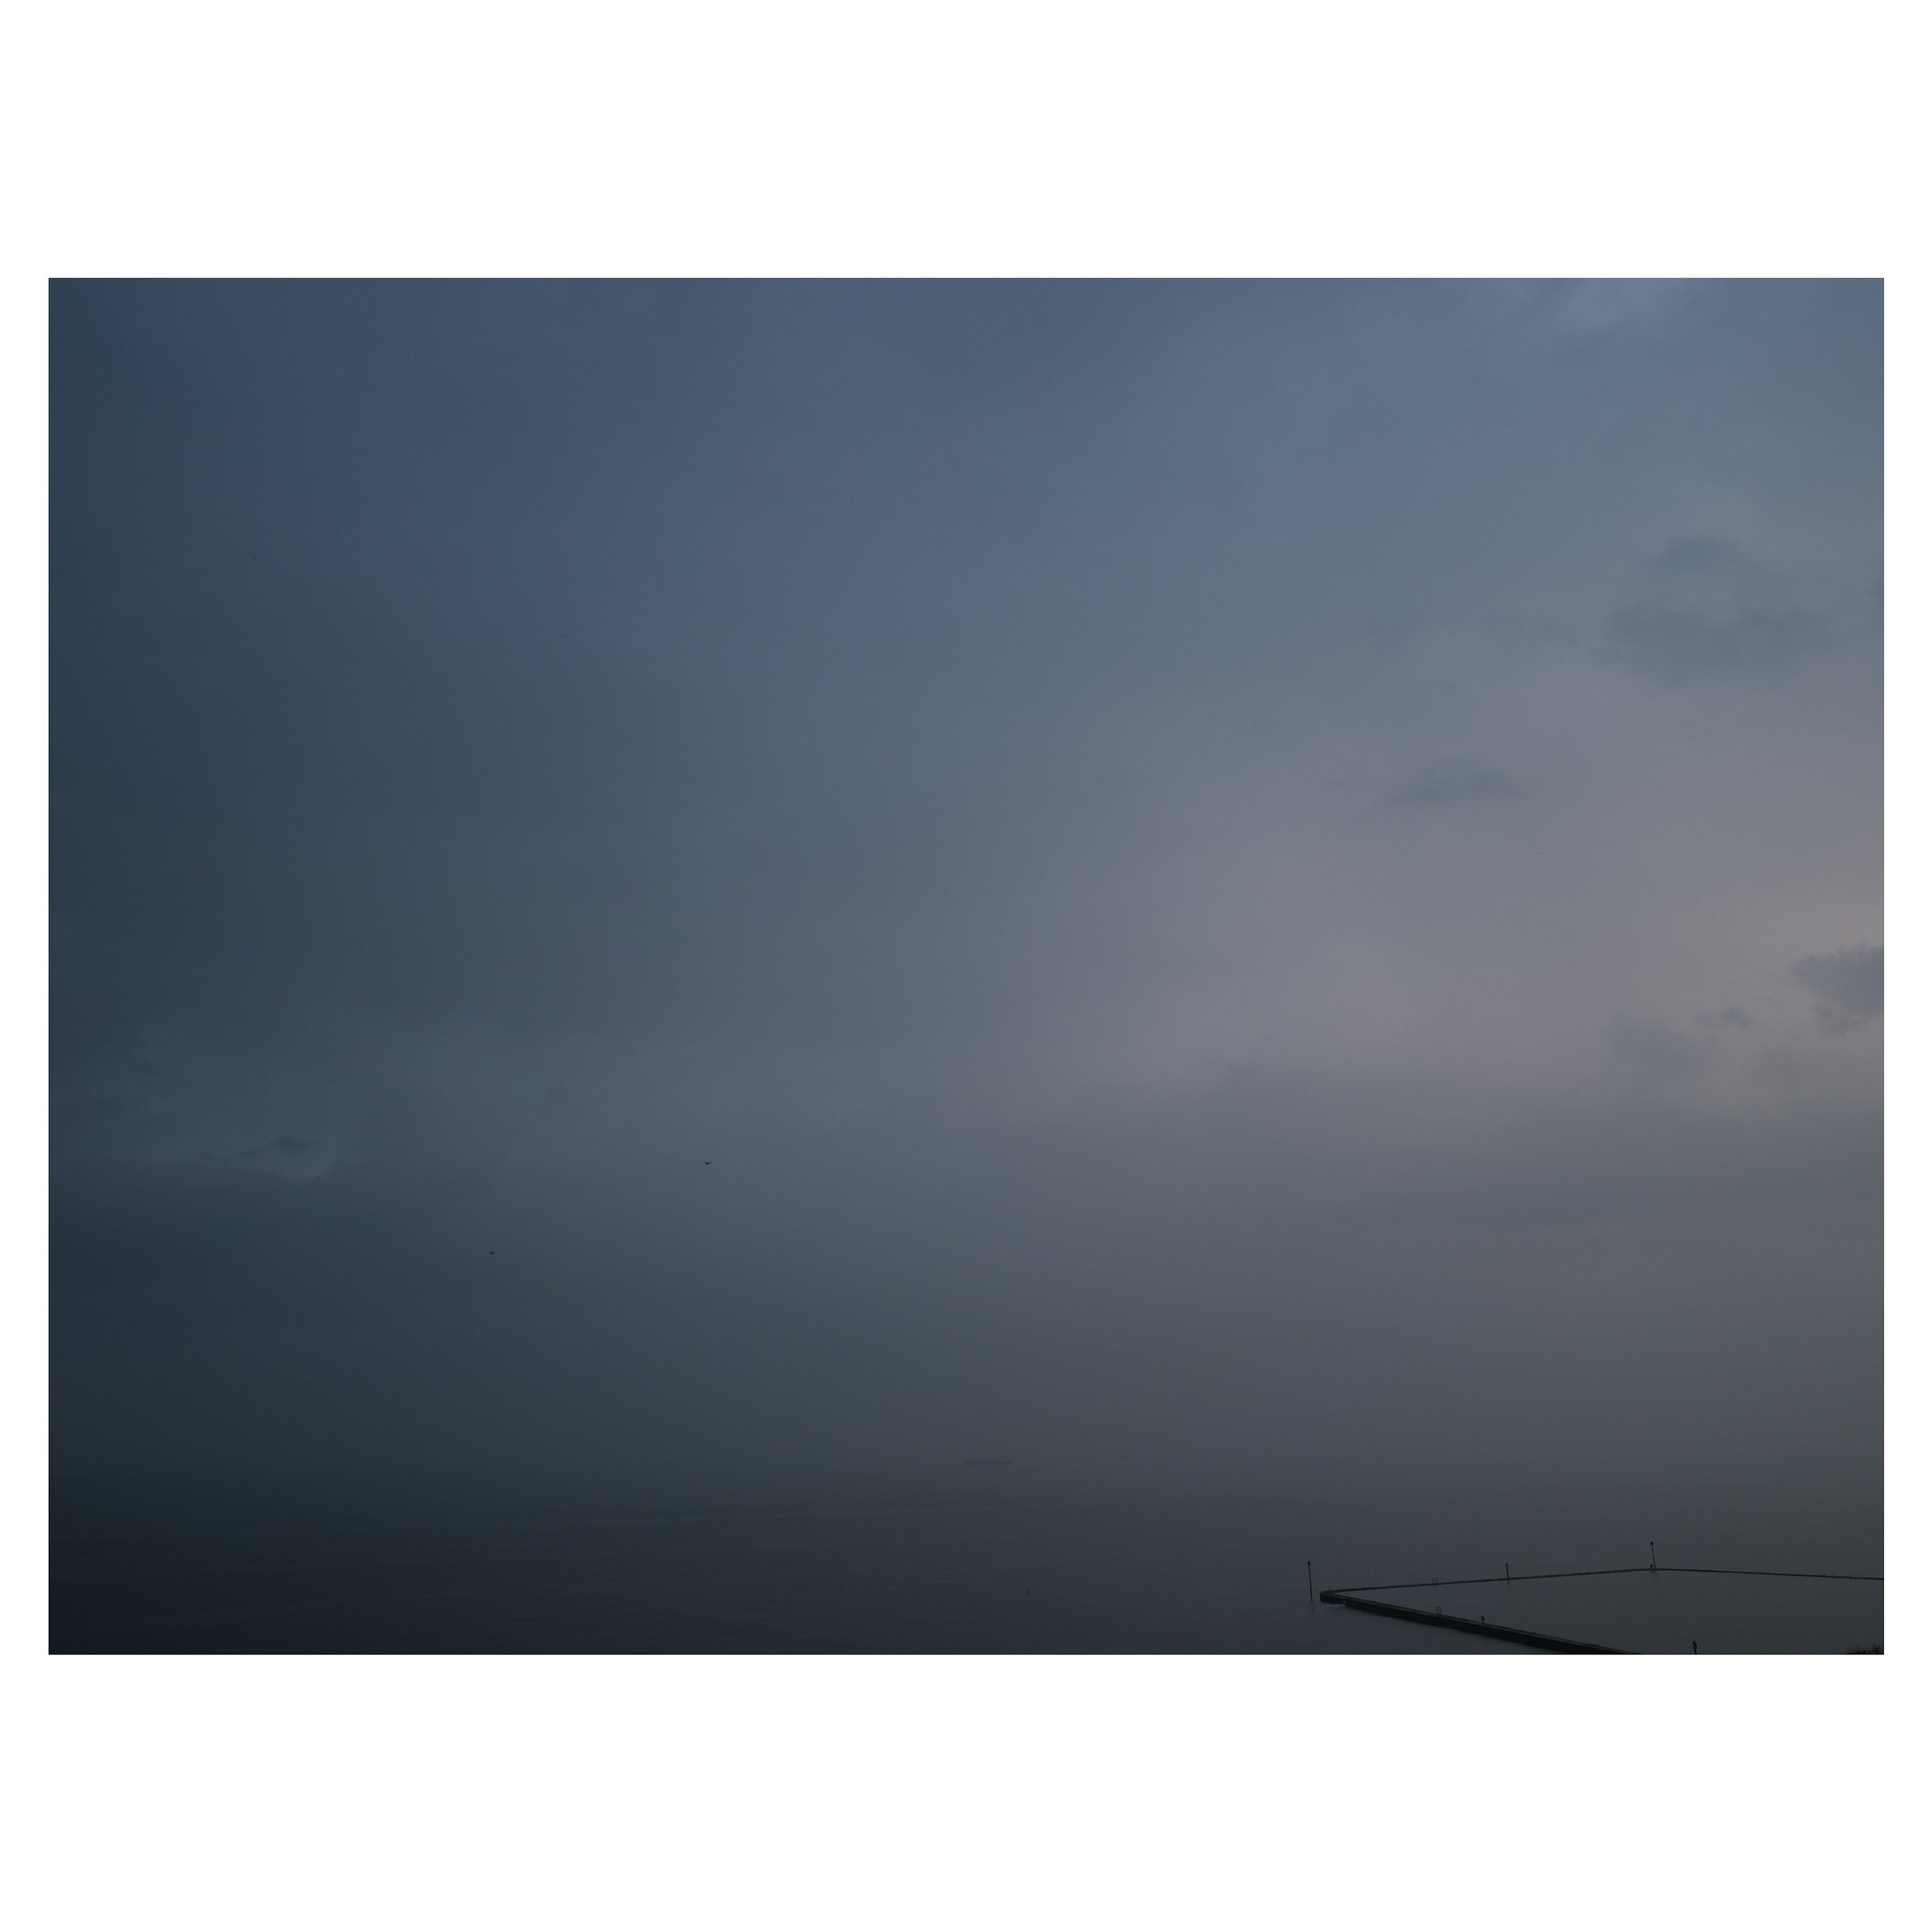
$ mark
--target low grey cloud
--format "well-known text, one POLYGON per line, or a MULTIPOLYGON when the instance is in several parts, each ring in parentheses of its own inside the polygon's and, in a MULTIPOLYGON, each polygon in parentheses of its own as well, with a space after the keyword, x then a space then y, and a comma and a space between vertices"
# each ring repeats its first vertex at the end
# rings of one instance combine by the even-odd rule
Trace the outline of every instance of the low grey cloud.
POLYGON ((1437 761, 1430 765, 1418 778, 1393 794, 1393 802, 1401 806, 1420 808, 1481 804, 1519 796, 1522 788, 1516 781, 1479 759, 1464 758, 1437 761))
POLYGON ((1815 1013, 1819 1024, 1830 1032, 1853 1030, 1883 1013, 1883 947, 1855 945, 1826 954, 1806 956, 1793 963, 1791 978, 1815 998, 1815 1013))
POLYGON ((1701 1029, 1745 1029, 1753 1025, 1751 1015, 1740 1006, 1732 1005, 1715 1011, 1700 1013, 1695 1016, 1692 1024, 1701 1029))
POLYGON ((1607 1027, 1603 1037, 1613 1061, 1645 1083, 1672 1083, 1687 1080, 1706 1064, 1706 1049, 1689 1035, 1668 1026, 1641 1023, 1621 1016, 1607 1027))
MULTIPOLYGON (((327 1174, 339 1158, 335 1151, 325 1143, 287 1133, 276 1134, 266 1141, 227 1157, 230 1165, 294 1179, 318 1179, 327 1174)), ((203 1157, 211 1162, 219 1162, 223 1157, 212 1154, 203 1157)))
POLYGON ((1828 643, 1830 630, 1823 614, 1794 600, 1769 571, 1733 543, 1712 539, 1689 539, 1672 543, 1651 562, 1645 593, 1611 614, 1609 657, 1640 676, 1674 684, 1690 683, 1715 675, 1775 672, 1828 643))

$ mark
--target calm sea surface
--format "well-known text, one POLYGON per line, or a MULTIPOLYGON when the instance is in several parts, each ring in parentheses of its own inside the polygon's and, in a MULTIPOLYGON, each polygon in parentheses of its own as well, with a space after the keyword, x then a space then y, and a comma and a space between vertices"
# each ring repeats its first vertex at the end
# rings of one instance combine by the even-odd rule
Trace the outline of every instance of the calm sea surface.
POLYGON ((58 1651, 1135 1652, 1427 1651, 1529 1655, 1481 1638, 1310 1603, 1310 1564, 1316 1587, 1417 1581, 1405 1600, 1628 1649, 1840 1652, 1883 1642, 1880 1586, 1666 1575, 1444 1588, 1430 1580, 1648 1561, 1653 1539, 1660 1563, 1883 1573, 1879 1500, 1798 1491, 1313 1498, 1255 1485, 1083 1492, 991 1468, 921 1492, 714 1502, 701 1505, 526 1499, 513 1505, 369 1501, 209 1509, 148 1504, 56 1510, 50 1548, 50 1648, 58 1651))

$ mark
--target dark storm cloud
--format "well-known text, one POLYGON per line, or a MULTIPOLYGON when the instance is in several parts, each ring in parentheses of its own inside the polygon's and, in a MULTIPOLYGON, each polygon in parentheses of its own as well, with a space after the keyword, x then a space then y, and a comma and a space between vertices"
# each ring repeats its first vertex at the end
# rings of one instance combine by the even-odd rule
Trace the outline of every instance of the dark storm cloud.
POLYGON ((1820 1023, 1829 1031, 1844 1031, 1859 1026, 1883 1012, 1883 950, 1880 946, 1859 945, 1799 959, 1791 968, 1792 979, 1816 997, 1815 1011, 1820 1023))
POLYGON ((57 1467, 183 1462, 921 1467, 995 1437, 1070 1463, 1150 1443, 1175 1461, 1314 1454, 1346 1417, 1378 1420, 1396 1456, 1494 1434, 1585 1461, 1621 1453, 1636 1387, 1658 1451, 1722 1436, 1736 1454, 1876 1454, 1877 1063, 1857 975, 1819 951, 1878 920, 1879 294, 1872 284, 469 285, 59 284, 53 307, 52 1094, 57 1467))

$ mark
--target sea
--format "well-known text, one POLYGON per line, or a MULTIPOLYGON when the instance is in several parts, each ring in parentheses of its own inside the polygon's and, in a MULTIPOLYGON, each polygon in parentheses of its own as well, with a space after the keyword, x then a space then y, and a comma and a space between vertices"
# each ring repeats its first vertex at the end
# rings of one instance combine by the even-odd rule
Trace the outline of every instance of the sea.
POLYGON ((54 1507, 49 1539, 49 1647, 53 1652, 955 1654, 1408 1652, 1537 1656, 1512 1642, 1324 1603, 1323 1590, 1378 1586, 1411 1607, 1624 1650, 1707 1654, 1875 1651, 1883 1647, 1883 1536, 1878 1494, 1807 1483, 1343 1490, 1277 1481, 1060 1479, 1004 1466, 972 1466, 919 1481, 757 1487, 691 1497, 507 1482, 428 1490, 267 1488, 243 1497, 100 1492, 54 1507), (1801 1579, 1692 1573, 1711 1570, 1821 1572, 1801 1579), (1617 1576, 1549 1578, 1547 1572, 1611 1569, 1617 1576))

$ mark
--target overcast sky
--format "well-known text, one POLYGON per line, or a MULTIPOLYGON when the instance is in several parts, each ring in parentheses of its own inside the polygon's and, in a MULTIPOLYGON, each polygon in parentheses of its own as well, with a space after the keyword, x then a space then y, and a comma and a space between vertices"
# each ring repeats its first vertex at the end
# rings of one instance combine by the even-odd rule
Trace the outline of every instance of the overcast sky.
POLYGON ((53 1422, 56 1479, 223 1471, 583 1471, 660 1485, 859 1472, 917 1481, 985 1455, 1066 1470, 1259 1469, 1315 1478, 1815 1469, 1876 1484, 1881 1433, 1881 296, 1876 283, 1645 284, 56 284, 52 308, 53 1422))

